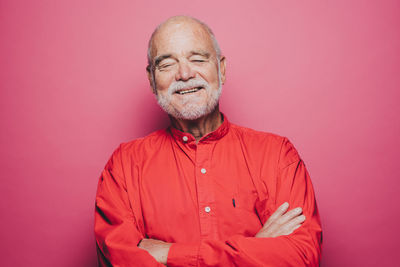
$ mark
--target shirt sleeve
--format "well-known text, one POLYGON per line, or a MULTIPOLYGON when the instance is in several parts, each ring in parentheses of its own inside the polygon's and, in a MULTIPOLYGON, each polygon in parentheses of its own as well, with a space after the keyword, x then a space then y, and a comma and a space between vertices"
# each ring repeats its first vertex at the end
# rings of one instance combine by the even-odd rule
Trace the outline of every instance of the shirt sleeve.
POLYGON ((123 173, 121 160, 120 149, 116 150, 106 166, 100 177, 96 196, 95 217, 95 234, 97 247, 99 266, 164 266, 159 263, 146 251, 137 247, 138 243, 144 238, 142 232, 136 222, 135 215, 130 206, 123 173))
POLYGON ((290 235, 273 238, 259 238, 236 235, 224 240, 204 240, 197 244, 173 244, 170 248, 168 259, 168 266, 297 266, 318 266, 321 252, 322 236, 322 231, 313 188, 309 175, 302 160, 298 156, 297 152, 286 138, 283 143, 278 164, 276 179, 264 179, 270 195, 269 204, 261 205, 258 213, 265 223, 269 216, 284 202, 289 202, 291 208, 302 207, 306 220, 303 225, 290 235))

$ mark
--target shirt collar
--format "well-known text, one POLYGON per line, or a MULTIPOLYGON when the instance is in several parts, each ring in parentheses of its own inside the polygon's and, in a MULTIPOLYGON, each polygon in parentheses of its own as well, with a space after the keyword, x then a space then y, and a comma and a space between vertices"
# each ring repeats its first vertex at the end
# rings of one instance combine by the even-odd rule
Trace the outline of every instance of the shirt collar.
MULTIPOLYGON (((199 143, 204 143, 218 140, 224 137, 228 132, 230 127, 230 123, 225 115, 221 112, 223 118, 223 122, 222 123, 215 131, 211 132, 204 136, 199 140, 199 143)), ((169 125, 168 130, 171 133, 172 137, 182 143, 188 143, 195 142, 195 138, 189 133, 183 132, 169 125)))

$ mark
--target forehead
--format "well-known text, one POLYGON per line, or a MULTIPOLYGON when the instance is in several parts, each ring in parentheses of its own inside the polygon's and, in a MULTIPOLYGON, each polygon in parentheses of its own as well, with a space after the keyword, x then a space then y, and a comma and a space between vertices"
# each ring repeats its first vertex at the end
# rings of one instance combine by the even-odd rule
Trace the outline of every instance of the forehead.
POLYGON ((170 22, 160 27, 153 38, 152 49, 152 54, 153 58, 162 54, 183 55, 187 54, 193 51, 198 51, 207 52, 212 55, 215 55, 215 51, 211 37, 207 30, 199 23, 190 21, 180 21, 176 22, 170 22))

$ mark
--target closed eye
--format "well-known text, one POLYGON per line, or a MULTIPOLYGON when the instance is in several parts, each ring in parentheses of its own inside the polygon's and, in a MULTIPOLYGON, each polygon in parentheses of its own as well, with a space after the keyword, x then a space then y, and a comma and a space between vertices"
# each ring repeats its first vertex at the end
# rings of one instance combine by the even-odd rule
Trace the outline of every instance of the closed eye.
POLYGON ((161 71, 170 69, 171 68, 176 64, 174 63, 166 63, 162 64, 161 63, 158 67, 157 65, 157 69, 161 71))

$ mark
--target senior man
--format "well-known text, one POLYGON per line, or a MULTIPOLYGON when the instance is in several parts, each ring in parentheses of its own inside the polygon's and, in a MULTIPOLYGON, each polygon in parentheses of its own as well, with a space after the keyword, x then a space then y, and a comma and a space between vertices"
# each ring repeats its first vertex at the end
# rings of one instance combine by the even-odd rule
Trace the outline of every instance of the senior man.
POLYGON ((95 230, 100 266, 250 266, 317 266, 320 258, 322 233, 312 185, 304 164, 293 146, 286 138, 234 125, 219 110, 218 101, 225 78, 226 61, 210 28, 200 21, 191 17, 177 16, 167 20, 154 31, 149 42, 147 74, 153 91, 160 106, 169 114, 171 126, 167 129, 157 131, 145 137, 123 144, 113 153, 100 178, 96 199, 95 230))

